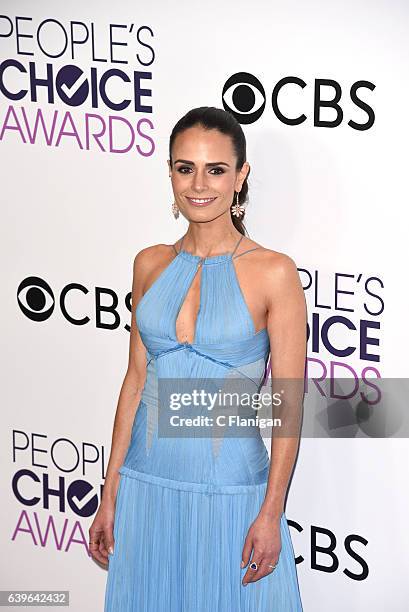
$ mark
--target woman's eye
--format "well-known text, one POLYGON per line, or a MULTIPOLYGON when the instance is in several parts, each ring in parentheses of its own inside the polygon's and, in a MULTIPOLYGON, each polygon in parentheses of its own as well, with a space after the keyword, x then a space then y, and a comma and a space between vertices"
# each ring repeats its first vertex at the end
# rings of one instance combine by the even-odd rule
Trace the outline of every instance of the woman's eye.
POLYGON ((217 174, 223 174, 224 172, 224 170, 220 167, 217 167, 213 168, 213 170, 217 170, 218 171, 217 174))
MULTIPOLYGON (((183 174, 186 174, 185 170, 190 172, 191 168, 186 166, 182 166, 177 168, 177 171, 183 174)), ((220 167, 216 167, 211 169, 211 172, 217 174, 222 174, 224 173, 224 169, 220 167)))

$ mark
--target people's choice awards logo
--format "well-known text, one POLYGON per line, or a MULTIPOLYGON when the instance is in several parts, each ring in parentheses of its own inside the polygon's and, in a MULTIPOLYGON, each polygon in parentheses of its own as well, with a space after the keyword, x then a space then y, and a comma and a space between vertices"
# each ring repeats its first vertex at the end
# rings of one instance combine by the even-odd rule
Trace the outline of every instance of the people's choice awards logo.
POLYGON ((81 150, 120 154, 132 153, 148 158, 155 152, 153 112, 153 70, 155 58, 154 32, 147 24, 130 22, 98 23, 65 19, 61 21, 50 17, 39 21, 31 17, 0 15, 0 98, 4 102, 0 111, 0 142, 19 141, 23 144, 75 147, 81 150))
POLYGON ((11 491, 18 504, 10 537, 11 541, 30 546, 41 547, 66 552, 80 548, 89 554, 85 519, 92 517, 97 510, 101 500, 106 472, 106 452, 104 446, 88 440, 75 440, 65 437, 52 438, 46 433, 33 432, 28 430, 13 429, 11 433, 11 441, 13 473, 11 480, 11 491))
MULTIPOLYGON (((276 117, 280 122, 290 126, 300 125, 306 121, 312 122, 314 127, 328 127, 333 128, 345 123, 350 127, 359 131, 369 130, 373 125, 375 120, 374 111, 370 105, 362 99, 361 94, 366 94, 365 89, 372 91, 376 88, 374 84, 365 80, 356 81, 352 84, 348 93, 349 99, 342 90, 341 85, 333 79, 317 78, 311 85, 299 77, 289 76, 281 79, 272 87, 271 100, 271 109, 276 117), (286 107, 286 96, 289 86, 301 89, 312 88, 313 98, 313 107, 297 116, 292 116, 286 107), (364 121, 358 123, 347 115, 363 117, 364 121), (357 114, 355 109, 351 108, 351 103, 361 111, 357 114), (323 115, 324 109, 328 109, 324 120, 323 115)), ((234 115, 239 122, 244 125, 251 124, 259 120, 265 109, 267 97, 262 82, 252 74, 245 72, 238 72, 229 77, 223 87, 222 94, 222 102, 224 109, 234 115)))

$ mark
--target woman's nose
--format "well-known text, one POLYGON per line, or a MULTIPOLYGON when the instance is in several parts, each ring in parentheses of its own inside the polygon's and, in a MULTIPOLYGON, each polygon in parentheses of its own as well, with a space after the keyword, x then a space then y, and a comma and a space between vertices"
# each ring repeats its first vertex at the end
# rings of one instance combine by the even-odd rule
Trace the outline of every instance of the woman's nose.
POLYGON ((206 189, 207 188, 206 181, 206 176, 204 172, 198 170, 194 173, 193 178, 193 188, 197 191, 202 191, 206 189))

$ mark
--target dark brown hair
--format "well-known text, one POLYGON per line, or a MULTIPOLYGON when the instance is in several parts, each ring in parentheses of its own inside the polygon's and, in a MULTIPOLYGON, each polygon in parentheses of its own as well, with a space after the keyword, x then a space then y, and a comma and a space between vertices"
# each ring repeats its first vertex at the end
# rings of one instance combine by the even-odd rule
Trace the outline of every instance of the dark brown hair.
MULTIPOLYGON (((172 164, 171 152, 175 137, 180 133, 187 129, 198 125, 206 129, 217 129, 222 133, 231 137, 233 146, 237 159, 236 170, 240 170, 246 160, 246 141, 244 133, 240 124, 232 114, 225 110, 214 107, 205 106, 192 109, 185 114, 174 126, 169 139, 169 158, 172 164)), ((245 212, 239 217, 234 216, 231 212, 232 221, 235 227, 241 234, 246 235, 247 231, 243 223, 245 212)), ((242 189, 239 193, 238 200, 240 204, 244 204, 248 199, 248 174, 242 185, 242 189)), ((232 203, 235 203, 235 196, 232 203)))

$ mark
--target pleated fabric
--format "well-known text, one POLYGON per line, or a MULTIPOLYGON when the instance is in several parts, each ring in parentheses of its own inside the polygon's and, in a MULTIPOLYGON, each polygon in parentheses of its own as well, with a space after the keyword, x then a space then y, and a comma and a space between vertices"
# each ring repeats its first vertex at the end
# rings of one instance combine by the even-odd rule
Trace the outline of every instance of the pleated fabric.
MULTIPOLYGON (((261 389, 270 348, 267 330, 256 331, 237 278, 232 254, 203 258, 181 250, 140 300, 134 314, 147 354, 147 373, 145 386, 135 415, 128 452, 119 471, 120 479, 116 502, 114 530, 114 552, 109 558, 104 612, 300 612, 302 607, 292 543, 285 513, 280 518, 282 548, 277 567, 271 574, 245 587, 240 583, 248 568, 240 568, 243 545, 249 528, 257 516, 265 496, 270 463, 269 456, 258 427, 246 426, 245 434, 229 426, 229 435, 220 435, 220 429, 206 437, 192 435, 181 437, 161 435, 158 425, 163 408, 163 389, 186 391, 188 380, 201 380, 203 388, 230 390, 231 379, 238 378, 241 392, 254 393, 261 389), (195 275, 200 270, 200 304, 193 343, 179 342, 176 336, 176 320, 195 275)), ((198 411, 208 415, 207 406, 198 411)))

